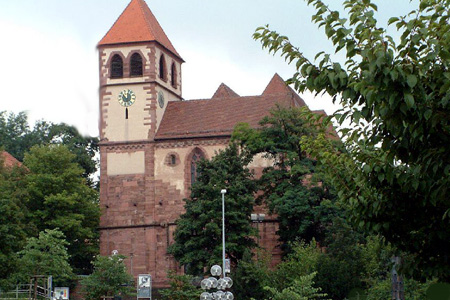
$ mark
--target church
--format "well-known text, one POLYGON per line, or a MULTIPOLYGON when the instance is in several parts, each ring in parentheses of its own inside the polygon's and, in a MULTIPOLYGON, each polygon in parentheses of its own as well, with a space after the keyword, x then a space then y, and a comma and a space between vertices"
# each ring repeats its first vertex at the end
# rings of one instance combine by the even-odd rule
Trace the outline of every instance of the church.
MULTIPOLYGON (((191 184, 195 181, 197 160, 212 158, 216 152, 228 145, 235 123, 245 122, 254 127, 277 104, 287 107, 305 106, 304 102, 276 73, 260 96, 240 96, 224 84, 220 85, 210 99, 186 100, 182 98, 182 58, 166 35, 144 0, 132 0, 98 44, 100 76, 99 102, 100 112, 99 122, 100 142, 100 204, 102 213, 100 224, 100 255, 109 255, 114 251, 127 256, 126 263, 128 270, 135 277, 141 274, 151 274, 153 288, 168 287, 167 273, 170 269, 182 274, 183 268, 166 251, 172 242, 177 219, 184 210, 184 198, 188 197, 191 184)), ((278 227, 275 217, 268 215, 257 224, 259 232, 258 242, 272 257, 273 265, 280 261, 281 256, 276 234, 278 227)), ((258 174, 271 163, 261 157, 256 157, 250 167, 258 174)), ((265 214, 264 208, 257 208, 255 212, 265 214)))

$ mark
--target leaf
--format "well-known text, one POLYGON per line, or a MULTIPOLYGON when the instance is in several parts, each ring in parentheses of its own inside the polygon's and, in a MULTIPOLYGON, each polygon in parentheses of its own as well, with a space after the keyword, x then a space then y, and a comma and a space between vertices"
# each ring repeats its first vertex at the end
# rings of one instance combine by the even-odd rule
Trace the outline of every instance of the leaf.
POLYGON ((392 24, 393 23, 399 21, 399 18, 397 17, 391 17, 388 21, 388 25, 392 24))
POLYGON ((407 84, 412 88, 417 84, 417 80, 418 81, 416 76, 411 74, 407 76, 407 84))
POLYGON ((413 107, 415 103, 413 95, 409 94, 410 93, 405 93, 404 96, 406 104, 408 108, 412 108, 413 107))

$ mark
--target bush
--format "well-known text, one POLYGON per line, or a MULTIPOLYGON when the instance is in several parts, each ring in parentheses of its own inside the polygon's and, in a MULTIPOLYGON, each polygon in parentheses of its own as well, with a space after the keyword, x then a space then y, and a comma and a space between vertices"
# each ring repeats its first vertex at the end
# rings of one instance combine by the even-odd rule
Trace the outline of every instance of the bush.
POLYGON ((170 289, 165 289, 160 291, 163 300, 185 300, 198 299, 201 293, 198 287, 194 286, 192 282, 193 282, 193 277, 189 275, 176 275, 173 271, 169 271, 168 276, 170 283, 170 289))

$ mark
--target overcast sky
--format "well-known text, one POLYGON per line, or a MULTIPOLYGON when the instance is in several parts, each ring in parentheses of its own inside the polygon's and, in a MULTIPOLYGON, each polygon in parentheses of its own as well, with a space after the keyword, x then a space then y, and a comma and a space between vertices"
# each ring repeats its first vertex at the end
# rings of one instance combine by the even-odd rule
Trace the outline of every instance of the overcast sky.
MULTIPOLYGON (((0 102, 0 111, 27 112, 32 123, 39 119, 75 125, 83 134, 98 136, 98 61, 97 44, 131 0, 0 0, 0 53, 1 61, 0 84, 3 96, 0 102)), ((274 29, 289 37, 309 58, 313 59, 316 53, 323 50, 331 52, 331 44, 310 20, 314 10, 306 5, 306 1, 298 0, 146 0, 149 6, 178 52, 186 62, 182 65, 183 95, 185 99, 210 98, 222 81, 240 95, 260 95, 275 72, 287 80, 295 71, 293 67, 286 64, 282 58, 268 54, 266 50, 262 50, 259 42, 252 39, 252 34, 258 26, 269 24, 274 29)), ((375 0, 379 8, 378 20, 384 27, 389 17, 405 14, 416 7, 416 1, 402 0, 375 0)), ((331 114, 335 108, 327 97, 315 98, 310 95, 301 95, 312 109, 324 109, 331 114)), ((325 0, 334 9, 341 9, 342 0, 325 0)))

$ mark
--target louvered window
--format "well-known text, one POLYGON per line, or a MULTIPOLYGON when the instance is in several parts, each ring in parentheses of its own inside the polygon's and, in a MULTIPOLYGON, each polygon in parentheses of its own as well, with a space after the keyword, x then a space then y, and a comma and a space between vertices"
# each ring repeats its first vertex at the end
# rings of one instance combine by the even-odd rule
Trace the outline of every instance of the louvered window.
POLYGON ((123 62, 121 57, 117 54, 115 55, 114 55, 111 61, 111 78, 122 78, 123 76, 123 62))
POLYGON ((140 54, 136 53, 134 53, 131 57, 130 64, 131 68, 130 73, 131 76, 142 76, 143 74, 143 69, 142 58, 140 54))

